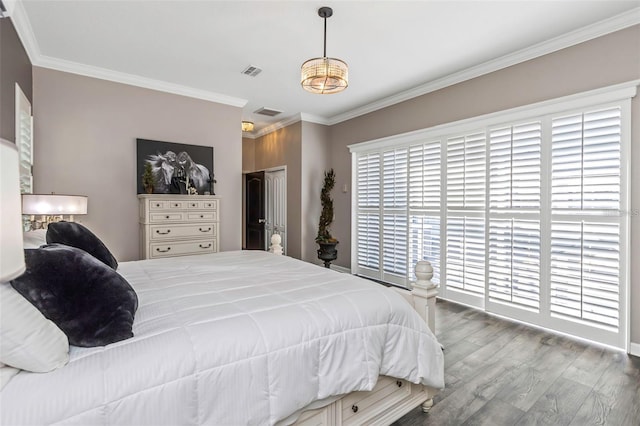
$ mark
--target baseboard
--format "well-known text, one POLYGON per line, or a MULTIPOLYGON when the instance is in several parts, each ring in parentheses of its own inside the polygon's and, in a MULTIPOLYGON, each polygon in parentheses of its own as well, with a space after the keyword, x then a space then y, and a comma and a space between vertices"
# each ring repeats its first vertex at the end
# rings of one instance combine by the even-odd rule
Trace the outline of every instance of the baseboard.
POLYGON ((351 272, 350 268, 348 268, 332 264, 330 268, 333 270, 338 271, 336 272, 346 273, 350 274, 351 272))
POLYGON ((640 343, 630 343, 629 348, 629 354, 640 357, 640 343))

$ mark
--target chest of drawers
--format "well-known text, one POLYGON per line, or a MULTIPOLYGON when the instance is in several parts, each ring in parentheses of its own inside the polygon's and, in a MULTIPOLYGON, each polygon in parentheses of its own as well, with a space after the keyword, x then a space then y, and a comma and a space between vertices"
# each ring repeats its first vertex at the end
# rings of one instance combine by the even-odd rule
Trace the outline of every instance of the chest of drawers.
POLYGON ((219 213, 220 199, 214 196, 198 195, 185 195, 139 194, 140 251, 140 258, 145 259, 159 258, 217 252, 219 248, 219 213))

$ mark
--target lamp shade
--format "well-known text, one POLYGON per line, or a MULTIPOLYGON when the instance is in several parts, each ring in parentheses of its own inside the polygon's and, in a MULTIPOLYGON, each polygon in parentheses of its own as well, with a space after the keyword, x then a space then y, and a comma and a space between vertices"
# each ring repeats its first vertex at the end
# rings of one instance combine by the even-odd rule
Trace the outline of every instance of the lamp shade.
POLYGON ((87 214, 87 196, 71 195, 47 194, 22 194, 22 213, 29 215, 72 215, 87 214))
POLYGON ((23 237, 20 204, 19 158, 16 145, 0 138, 0 241, 0 282, 5 282, 16 278, 25 271, 25 266, 23 246, 23 237))
POLYGON ((347 88, 348 84, 348 67, 346 63, 339 59, 323 57, 308 60, 301 66, 301 83, 304 89, 312 93, 319 94, 330 94, 337 93, 347 88))

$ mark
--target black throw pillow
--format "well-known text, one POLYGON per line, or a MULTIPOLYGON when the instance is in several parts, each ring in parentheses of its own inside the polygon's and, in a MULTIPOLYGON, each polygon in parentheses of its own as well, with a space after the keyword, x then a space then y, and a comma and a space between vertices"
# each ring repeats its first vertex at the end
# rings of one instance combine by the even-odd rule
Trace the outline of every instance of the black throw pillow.
POLYGON ((115 258, 100 239, 88 229, 82 225, 74 222, 61 221, 49 224, 46 235, 47 244, 58 243, 79 248, 87 252, 115 270, 117 269, 118 264, 115 258))
POLYGON ((138 306, 138 299, 134 290, 121 275, 86 252, 77 248, 59 244, 54 244, 35 249, 25 249, 26 273, 10 282, 12 286, 67 335, 70 344, 85 347, 101 346, 129 338, 133 336, 132 328, 135 312, 138 306))

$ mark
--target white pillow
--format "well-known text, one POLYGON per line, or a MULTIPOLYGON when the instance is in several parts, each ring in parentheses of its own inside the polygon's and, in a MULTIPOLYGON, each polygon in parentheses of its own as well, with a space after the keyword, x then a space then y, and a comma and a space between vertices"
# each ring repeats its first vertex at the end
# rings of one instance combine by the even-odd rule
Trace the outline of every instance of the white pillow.
POLYGON ((24 248, 27 249, 38 248, 42 245, 46 244, 46 237, 47 229, 37 229, 39 230, 28 231, 23 233, 23 240, 24 248))
POLYGON ((16 368, 34 372, 47 372, 65 365, 68 361, 69 344, 67 336, 51 321, 45 318, 43 314, 21 295, 8 283, 0 283, 0 362, 16 368))

